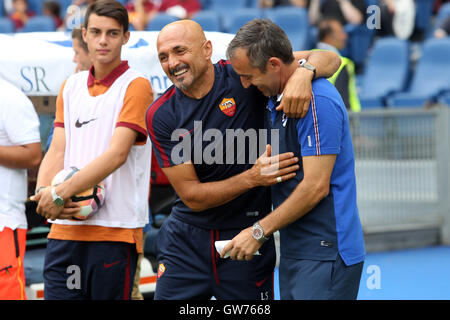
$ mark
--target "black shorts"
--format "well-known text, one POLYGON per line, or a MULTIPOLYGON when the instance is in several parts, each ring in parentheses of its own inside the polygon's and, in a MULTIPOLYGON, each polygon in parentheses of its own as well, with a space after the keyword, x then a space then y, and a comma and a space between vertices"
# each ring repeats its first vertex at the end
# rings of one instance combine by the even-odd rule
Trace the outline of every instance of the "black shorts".
POLYGON ((155 299, 209 299, 213 296, 218 299, 274 300, 274 269, 276 261, 275 246, 273 236, 259 248, 260 255, 255 255, 251 261, 236 261, 229 258, 223 260, 215 249, 214 242, 218 240, 230 240, 242 230, 215 230, 200 228, 183 222, 170 215, 159 231, 157 239, 158 279, 156 284, 155 299))
POLYGON ((98 242, 61 240, 49 239, 46 252, 44 268, 44 300, 130 300, 137 261, 137 254, 135 244, 120 242, 98 242))

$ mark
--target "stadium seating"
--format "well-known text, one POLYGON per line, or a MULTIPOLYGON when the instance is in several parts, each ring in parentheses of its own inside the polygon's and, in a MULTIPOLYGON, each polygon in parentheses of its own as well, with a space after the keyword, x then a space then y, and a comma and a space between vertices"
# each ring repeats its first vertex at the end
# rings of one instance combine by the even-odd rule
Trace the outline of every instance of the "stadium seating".
POLYGON ((246 23, 256 18, 261 18, 262 13, 260 9, 254 8, 247 8, 243 9, 238 9, 233 15, 225 17, 225 15, 222 15, 222 19, 226 32, 234 34, 246 23))
POLYGON ((229 12, 227 13, 232 14, 234 12, 239 9, 245 8, 247 5, 247 0, 225 0, 227 1, 221 0, 210 0, 210 8, 215 11, 220 13, 225 12, 229 12))
POLYGON ((54 115, 48 114, 38 114, 39 121, 40 125, 39 128, 41 140, 42 150, 47 150, 47 145, 46 147, 47 139, 49 137, 50 133, 53 134, 52 129, 53 123, 55 118, 54 115))
POLYGON ((396 94, 392 97, 388 99, 389 105, 395 107, 418 107, 422 106, 428 101, 434 101, 438 95, 450 88, 450 65, 449 61, 450 53, 450 38, 445 39, 430 39, 425 42, 422 47, 422 55, 419 61, 413 76, 412 82, 408 91, 396 94))
POLYGON ((43 9, 43 4, 44 0, 27 0, 28 8, 28 10, 32 11, 37 15, 42 15, 43 9))
POLYGON ((29 19, 26 24, 22 29, 18 30, 20 32, 49 32, 56 31, 56 27, 53 18, 46 16, 34 16, 29 19))
POLYGON ((309 24, 308 15, 306 10, 302 8, 285 7, 281 7, 265 11, 265 16, 281 27, 286 33, 291 41, 292 46, 294 51, 304 50, 309 49, 311 45, 309 39, 309 24))
POLYGON ((157 15, 147 24, 146 29, 148 31, 159 31, 166 25, 172 22, 179 20, 177 17, 170 15, 162 13, 161 13, 157 15))
POLYGON ((258 8, 259 6, 258 2, 260 1, 258 0, 247 0, 247 7, 252 8, 258 8))
POLYGON ((433 10, 434 0, 415 0, 416 6, 416 14, 415 25, 416 29, 421 30, 419 31, 427 32, 429 29, 431 25, 431 19, 433 10))
POLYGON ((210 10, 211 8, 211 0, 199 0, 202 10, 210 10))
POLYGON ((218 32, 222 31, 221 18, 219 14, 215 11, 209 10, 204 10, 195 14, 191 19, 199 23, 205 31, 211 31, 218 32))
POLYGON ((448 92, 447 92, 443 94, 438 97, 438 102, 445 104, 449 107, 450 107, 450 91, 448 92))
POLYGON ((389 38, 380 38, 375 44, 367 64, 363 79, 362 89, 359 96, 362 108, 380 107, 385 105, 385 99, 391 94, 405 90, 408 78, 410 66, 409 59, 409 45, 407 41, 397 39, 393 37, 389 38))
POLYGON ((435 30, 443 23, 446 18, 450 17, 450 3, 444 3, 440 8, 436 16, 433 31, 435 30))
POLYGON ((4 7, 3 0, 1 0, 0 3, 0 18, 4 17, 5 13, 4 11, 5 11, 4 7))
POLYGON ((356 26, 354 25, 348 24, 344 26, 348 36, 347 45, 345 49, 346 50, 343 55, 352 59, 356 66, 363 66, 366 60, 368 51, 372 44, 375 35, 375 31, 368 28, 364 24, 356 26))
POLYGON ((59 0, 57 1, 60 5, 61 10, 60 13, 60 14, 63 19, 66 15, 66 11, 68 7, 72 4, 72 0, 59 0))
POLYGON ((14 25, 12 21, 8 18, 0 17, 0 33, 13 33, 14 31, 14 25))

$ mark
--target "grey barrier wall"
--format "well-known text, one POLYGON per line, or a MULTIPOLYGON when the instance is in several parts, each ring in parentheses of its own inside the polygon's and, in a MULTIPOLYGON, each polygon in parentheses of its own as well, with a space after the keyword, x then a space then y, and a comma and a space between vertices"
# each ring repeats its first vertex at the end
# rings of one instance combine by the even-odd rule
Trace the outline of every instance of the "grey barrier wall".
POLYGON ((402 109, 364 110, 358 113, 349 114, 354 147, 359 211, 365 235, 369 236, 376 233, 399 234, 409 231, 407 237, 412 237, 421 230, 432 229, 436 230, 439 238, 438 243, 450 244, 450 192, 449 185, 450 175, 449 171, 450 159, 450 110, 447 106, 437 105, 426 109, 402 109))

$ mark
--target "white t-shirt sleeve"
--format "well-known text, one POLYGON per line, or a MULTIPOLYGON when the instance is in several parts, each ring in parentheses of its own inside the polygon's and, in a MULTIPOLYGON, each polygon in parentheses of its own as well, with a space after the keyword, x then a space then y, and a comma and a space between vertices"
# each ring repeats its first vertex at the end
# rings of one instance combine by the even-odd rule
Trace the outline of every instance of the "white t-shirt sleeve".
POLYGON ((39 119, 32 103, 26 96, 21 96, 16 99, 9 99, 7 110, 3 110, 3 123, 5 130, 12 145, 23 145, 33 143, 40 143, 39 119))

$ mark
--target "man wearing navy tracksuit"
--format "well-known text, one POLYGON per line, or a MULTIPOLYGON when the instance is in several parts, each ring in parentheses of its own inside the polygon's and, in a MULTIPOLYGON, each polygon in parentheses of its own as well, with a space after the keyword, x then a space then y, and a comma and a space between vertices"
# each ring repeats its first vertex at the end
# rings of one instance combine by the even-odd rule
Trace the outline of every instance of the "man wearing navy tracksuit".
MULTIPOLYGON (((176 299, 199 298, 208 299, 214 296, 219 299, 245 298, 250 299, 273 298, 273 270, 275 265, 274 244, 272 239, 261 248, 262 254, 251 263, 221 259, 215 249, 214 244, 216 240, 228 240, 235 236, 243 226, 249 226, 270 211, 271 206, 270 189, 263 187, 254 188, 225 204, 198 212, 194 211, 177 196, 170 215, 159 231, 157 242, 159 267, 155 299, 176 299)), ((224 137, 227 129, 235 129, 264 128, 264 117, 253 117, 257 108, 265 104, 264 97, 259 96, 260 100, 252 100, 252 95, 239 84, 230 65, 223 61, 214 65, 215 77, 215 84, 202 103, 188 97, 172 85, 152 106, 147 113, 147 122, 156 156, 162 169, 178 165, 171 156, 173 148, 190 135, 192 142, 192 154, 194 150, 194 137, 201 128, 194 123, 201 123, 203 133, 212 128, 222 131, 224 137), (235 102, 234 115, 226 115, 219 106, 225 97, 233 98, 235 102), (187 131, 179 134, 174 141, 169 139, 174 128, 183 128, 187 131)), ((251 168, 250 162, 238 165, 236 159, 230 164, 207 164, 203 161, 194 166, 199 179, 204 183, 229 178, 251 168)), ((211 142, 205 141, 202 145, 201 151, 211 142)), ((247 142, 245 148, 248 156, 249 147, 247 142)))
MULTIPOLYGON (((309 111, 305 118, 299 119, 290 118, 276 108, 285 84, 299 64, 293 57, 289 57, 290 47, 289 40, 283 31, 269 20, 256 19, 243 26, 229 45, 227 54, 232 65, 247 88, 250 84, 260 87, 266 96, 270 96, 267 113, 272 129, 279 130, 280 152, 293 152, 300 160, 300 169, 295 178, 285 181, 281 178, 272 188, 273 211, 250 228, 245 229, 225 247, 222 254, 229 252, 231 258, 236 260, 249 259, 274 231, 280 230, 280 299, 356 299, 365 255, 363 235, 356 202, 356 181, 353 149, 346 108, 335 87, 326 79, 318 79, 312 82, 312 97, 309 111), (258 60, 255 51, 267 53, 268 58, 258 60)), ((302 67, 313 69, 302 61, 302 67)))

